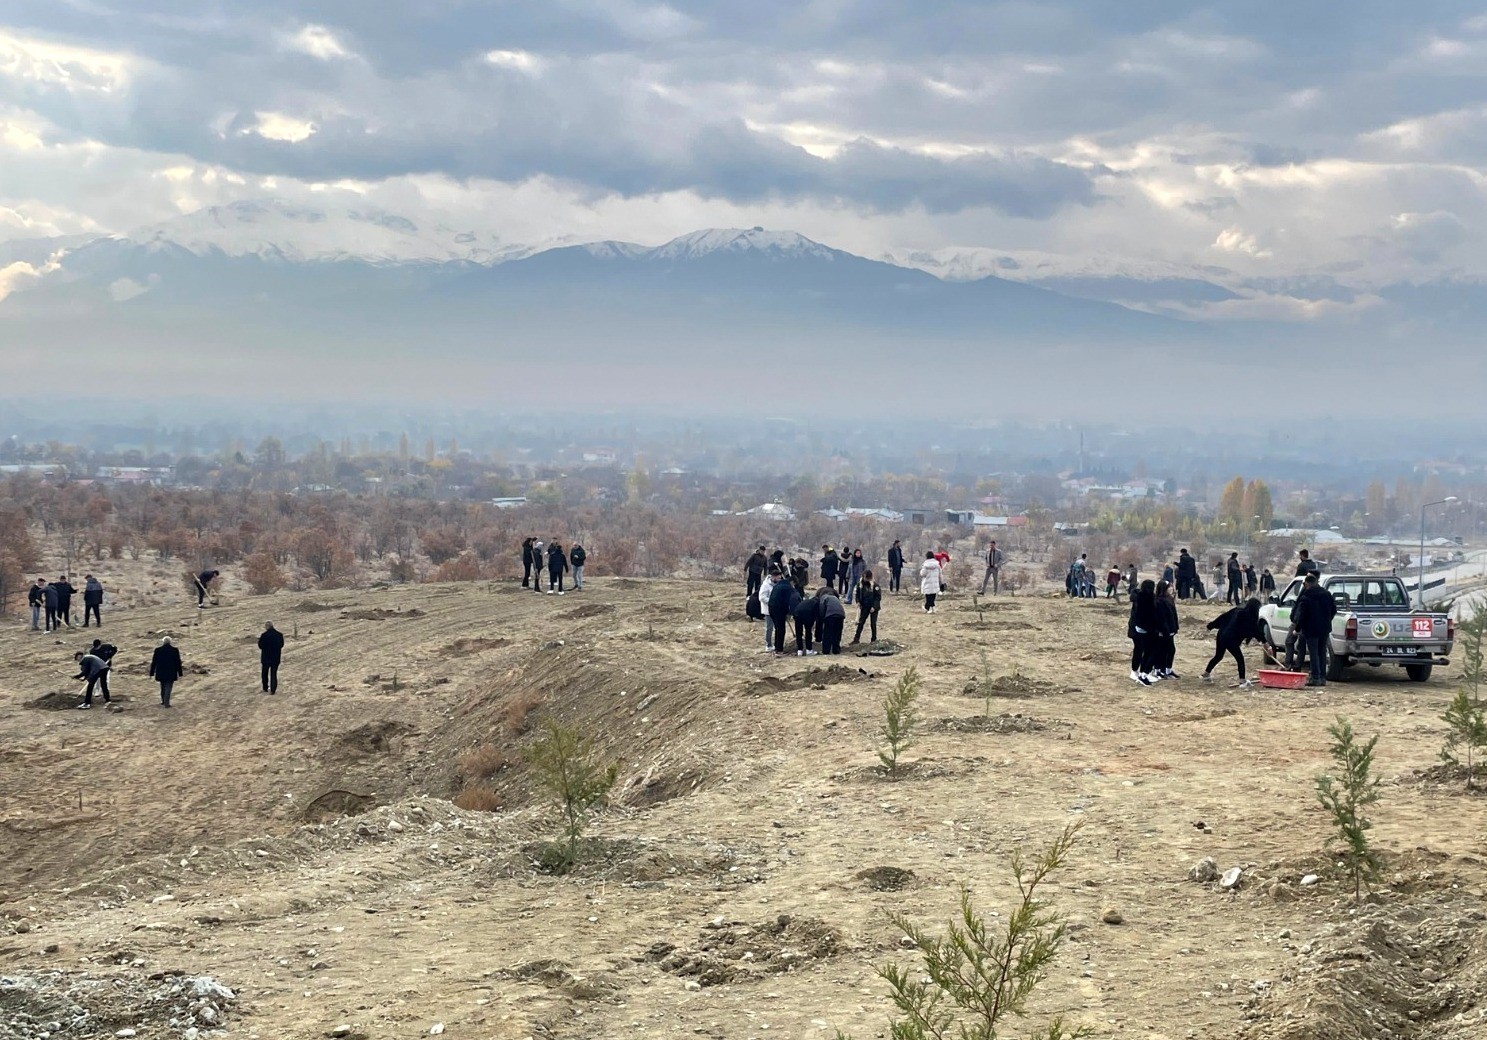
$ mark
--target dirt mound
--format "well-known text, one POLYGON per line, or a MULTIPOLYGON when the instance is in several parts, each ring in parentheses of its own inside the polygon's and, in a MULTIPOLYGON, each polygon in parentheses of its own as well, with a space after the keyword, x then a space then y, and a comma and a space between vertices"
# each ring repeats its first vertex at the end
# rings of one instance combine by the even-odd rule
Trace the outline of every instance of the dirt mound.
POLYGON ((416 607, 406 611, 379 608, 342 611, 342 617, 351 620, 374 620, 407 619, 419 618, 424 616, 424 612, 416 607))
POLYGON ((314 613, 339 609, 336 605, 310 600, 305 600, 295 605, 291 609, 297 612, 310 613, 314 613))
POLYGON ((553 619, 570 621, 588 619, 616 612, 613 604, 589 603, 556 615, 553 619))
POLYGON ((307 822, 316 822, 364 813, 377 805, 376 796, 337 789, 325 792, 312 800, 301 813, 307 822))
POLYGON ((910 886, 917 878, 912 870, 890 866, 880 866, 863 870, 854 875, 857 880, 864 882, 867 887, 874 891, 900 891, 910 886))
POLYGON ((809 668, 785 677, 768 676, 755 681, 745 688, 745 692, 755 696, 814 688, 823 688, 829 685, 858 682, 873 678, 875 674, 863 669, 833 664, 825 668, 809 668))
POLYGON ((577 975, 566 962, 549 959, 530 962, 495 972, 494 977, 512 981, 537 983, 552 991, 575 1000, 596 1000, 613 994, 621 986, 607 973, 577 975))
POLYGON ((1453 1040, 1481 1036, 1487 1014, 1487 912, 1459 900, 1452 915, 1440 906, 1420 904, 1367 908, 1351 921, 1324 927, 1320 936, 1301 946, 1301 964, 1284 970, 1276 982, 1256 981, 1246 1013, 1254 1021, 1244 1035, 1251 1040, 1383 1040, 1395 1037, 1426 1037, 1453 1040))
POLYGON ((472 638, 461 638, 443 649, 442 654, 447 657, 465 657, 491 650, 505 647, 511 645, 511 640, 503 638, 479 637, 472 638))
POLYGON ((1012 619, 1003 619, 999 618, 984 624, 980 620, 963 622, 959 627, 967 629, 999 633, 1011 631, 1040 631, 1040 626, 1024 621, 1012 619))
POLYGON ((25 707, 42 710, 54 710, 75 709, 81 701, 80 694, 71 692, 53 691, 25 703, 25 707))
POLYGON ((111 977, 65 974, 59 971, 0 975, 0 1040, 55 1036, 97 1037, 118 1035, 131 1036, 141 1031, 153 1037, 188 1030, 214 1030, 225 1024, 237 999, 232 990, 208 976, 191 977, 175 973, 157 973, 147 976, 135 968, 111 977))
POLYGON ((606 839, 590 837, 581 840, 578 862, 567 869, 558 868, 558 849, 548 841, 528 842, 518 850, 525 867, 541 874, 562 874, 569 877, 592 878, 643 886, 688 877, 705 877, 730 885, 756 882, 762 879, 762 856, 755 850, 747 854, 737 846, 701 846, 685 842, 656 843, 635 839, 606 839))
POLYGON ((719 917, 705 927, 694 949, 684 950, 668 943, 655 943, 642 958, 656 963, 663 970, 680 977, 695 978, 702 986, 757 981, 767 977, 784 974, 843 954, 855 946, 843 939, 839 930, 818 919, 781 915, 772 921, 753 924, 728 922, 719 917))
POLYGON ((1478 764, 1474 772, 1474 786, 1468 790, 1466 784, 1467 772, 1465 766, 1449 763, 1440 763, 1431 767, 1415 769, 1399 777, 1399 783, 1420 786, 1442 794, 1454 794, 1468 796, 1487 795, 1487 769, 1478 764))
POLYGON ((344 733, 337 739, 337 745, 342 749, 356 755, 369 755, 395 753, 400 750, 404 738, 416 731, 415 727, 399 721, 388 720, 366 724, 344 733))
MULTIPOLYGON (((993 697, 1022 698, 1053 695, 1070 691, 1050 681, 1034 678, 1018 672, 996 677, 990 682, 990 692, 993 697)), ((974 680, 963 686, 962 693, 966 696, 984 698, 987 692, 983 680, 974 680)))
POLYGON ((946 731, 966 733, 1021 734, 1039 732, 1047 730, 1051 724, 1030 716, 1003 713, 995 716, 978 715, 967 718, 947 718, 940 720, 939 726, 946 731))

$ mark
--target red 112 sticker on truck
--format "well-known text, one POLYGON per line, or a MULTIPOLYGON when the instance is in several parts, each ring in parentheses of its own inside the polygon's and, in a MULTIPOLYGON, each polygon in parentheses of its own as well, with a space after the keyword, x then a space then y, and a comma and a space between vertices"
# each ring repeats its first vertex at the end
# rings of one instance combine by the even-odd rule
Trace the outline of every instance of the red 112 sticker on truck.
POLYGON ((1433 634, 1433 623, 1431 618, 1416 618, 1412 620, 1412 627, 1413 637, 1417 639, 1429 639, 1433 634))

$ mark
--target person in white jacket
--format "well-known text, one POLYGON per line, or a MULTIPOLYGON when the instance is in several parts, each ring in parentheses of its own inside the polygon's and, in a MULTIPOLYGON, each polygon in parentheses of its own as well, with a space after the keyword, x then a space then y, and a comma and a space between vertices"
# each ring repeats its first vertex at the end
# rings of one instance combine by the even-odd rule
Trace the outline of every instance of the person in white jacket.
POLYGON ((926 557, 920 568, 921 590, 924 596, 924 609, 926 613, 935 613, 935 606, 936 598, 941 589, 942 569, 933 552, 927 552, 926 557))
POLYGON ((766 652, 772 652, 774 647, 773 632, 773 620, 769 612, 768 604, 775 582, 783 579, 777 566, 771 565, 762 579, 758 594, 758 598, 763 610, 765 645, 766 652))

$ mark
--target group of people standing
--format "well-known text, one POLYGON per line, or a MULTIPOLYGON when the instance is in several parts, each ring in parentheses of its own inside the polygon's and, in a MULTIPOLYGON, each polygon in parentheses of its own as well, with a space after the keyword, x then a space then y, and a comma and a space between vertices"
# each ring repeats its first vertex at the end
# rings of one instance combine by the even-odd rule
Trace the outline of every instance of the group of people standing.
MULTIPOLYGON (((101 694, 104 704, 112 701, 108 680, 118 648, 95 638, 90 649, 73 654, 80 670, 74 679, 87 682, 78 710, 92 709, 95 690, 101 694)), ((172 708, 171 699, 174 686, 186 674, 181 654, 170 637, 164 637, 152 653, 148 676, 159 684, 161 707, 172 708)), ((286 637, 270 621, 266 621, 257 641, 260 659, 261 686, 264 694, 277 694, 279 668, 286 637)))
POLYGON ((565 595, 565 578, 571 571, 573 592, 582 591, 584 586, 584 570, 587 552, 581 544, 576 543, 566 552, 556 538, 545 545, 540 539, 529 537, 522 541, 523 588, 529 588, 538 593, 543 593, 543 572, 547 573, 547 594, 565 595))
MULTIPOLYGON (((56 581, 50 582, 38 577, 28 590, 27 601, 31 609, 32 631, 52 632, 63 627, 72 628, 72 599, 79 592, 70 582, 67 575, 63 573, 56 581)), ((87 628, 91 619, 101 628, 101 609, 104 593, 103 585, 92 575, 87 573, 83 590, 84 617, 82 627, 87 628)))
POLYGON ((847 556, 847 567, 842 568, 842 555, 824 545, 820 584, 813 595, 807 595, 811 569, 809 563, 798 556, 787 561, 781 548, 769 554, 761 544, 745 563, 747 617, 764 621, 765 651, 786 655, 785 642, 793 622, 796 655, 814 655, 819 642, 822 654, 840 654, 847 615, 846 605, 857 604, 858 620, 852 644, 860 643, 865 628, 869 631, 871 641, 876 642, 883 593, 859 551, 847 556))

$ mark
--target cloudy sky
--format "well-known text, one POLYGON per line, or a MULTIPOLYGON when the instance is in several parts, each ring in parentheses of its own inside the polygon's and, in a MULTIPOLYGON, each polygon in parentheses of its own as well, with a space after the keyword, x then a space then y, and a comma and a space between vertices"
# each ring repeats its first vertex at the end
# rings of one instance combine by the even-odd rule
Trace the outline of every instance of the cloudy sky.
POLYGON ((1254 278, 1329 275, 1361 287, 1445 276, 1487 276, 1487 3, 1288 0, 1024 0, 790 0, 702 0, 671 5, 640 0, 9 0, 0 7, 0 239, 126 231, 216 204, 257 197, 368 207, 529 243, 571 236, 657 242, 699 227, 768 224, 866 254, 975 247, 1051 254, 1080 265, 1218 266, 1254 278))

